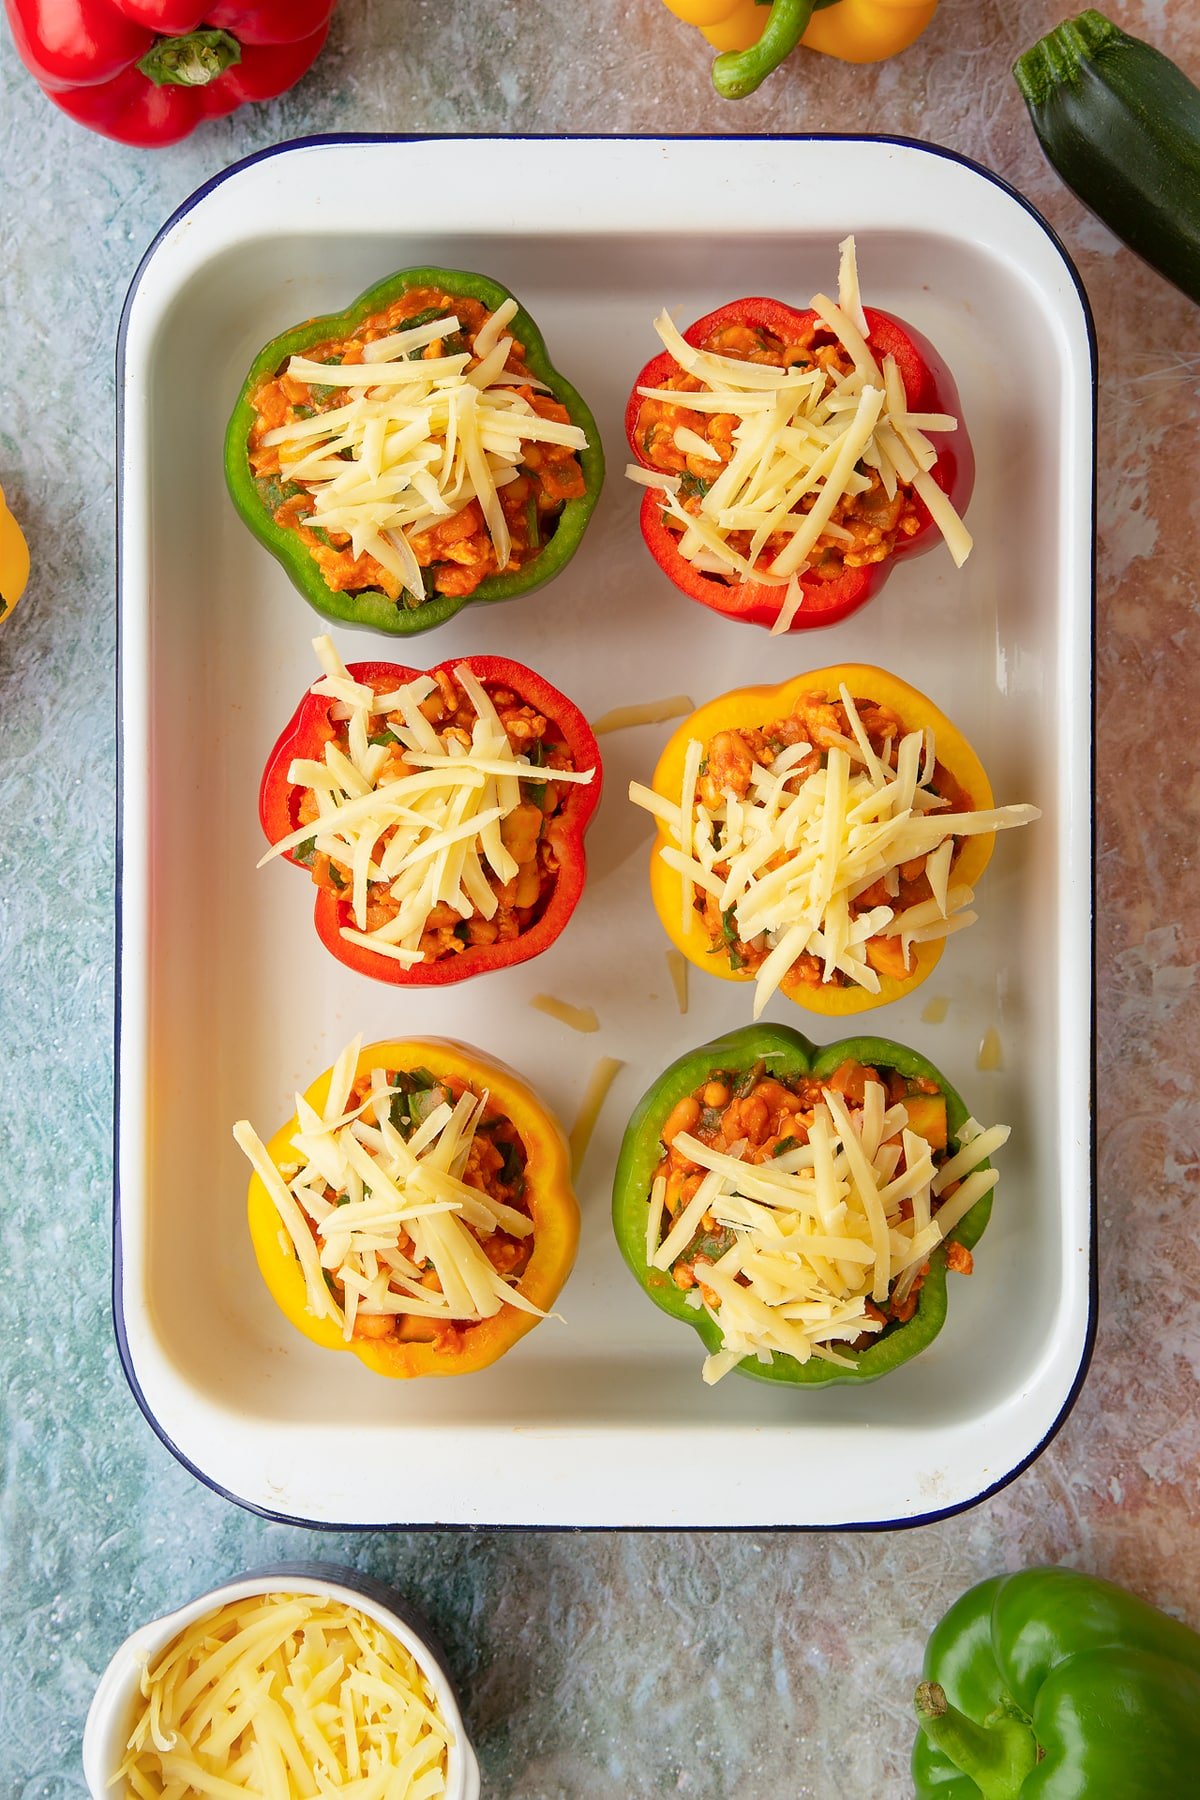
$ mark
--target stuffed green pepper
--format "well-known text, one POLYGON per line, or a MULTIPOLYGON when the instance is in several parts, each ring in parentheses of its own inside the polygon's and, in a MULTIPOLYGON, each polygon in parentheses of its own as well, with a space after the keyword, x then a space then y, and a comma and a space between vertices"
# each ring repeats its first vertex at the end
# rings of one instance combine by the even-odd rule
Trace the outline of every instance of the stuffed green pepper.
POLYGON ((996 1175, 988 1159, 1008 1138, 1007 1126, 979 1127, 945 1077, 919 1053, 879 1037, 850 1037, 821 1050, 791 1028, 765 1024, 737 1030, 678 1058, 643 1096, 626 1129, 615 1178, 613 1216, 618 1245, 636 1280, 661 1309, 696 1328, 709 1351, 702 1373, 710 1385, 731 1371, 777 1383, 812 1385, 876 1379, 909 1360, 936 1337, 946 1317, 946 1271, 972 1272, 971 1249, 987 1225, 996 1175))
POLYGON ((405 270, 374 285, 343 312, 311 320, 274 338, 257 356, 241 389, 226 435, 226 473, 230 494, 241 516, 316 610, 327 617, 405 636, 441 623, 470 603, 510 598, 529 592, 560 571, 577 547, 602 486, 604 463, 596 422, 580 396, 553 366, 534 322, 502 284, 480 275, 431 267, 405 270))

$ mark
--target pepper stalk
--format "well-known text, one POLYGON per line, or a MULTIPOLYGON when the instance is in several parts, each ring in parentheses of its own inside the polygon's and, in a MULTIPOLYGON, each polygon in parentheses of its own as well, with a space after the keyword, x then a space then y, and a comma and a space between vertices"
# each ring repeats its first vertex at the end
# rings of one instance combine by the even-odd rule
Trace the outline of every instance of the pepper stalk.
POLYGON ((151 48, 137 63, 137 68, 157 87, 171 86, 204 87, 242 60, 241 46, 229 32, 218 29, 200 29, 184 35, 158 38, 151 48))
POLYGON ((836 0, 771 0, 770 12, 759 41, 745 50, 726 52, 716 58, 712 71, 712 80, 717 92, 727 99, 741 99, 755 91, 761 84, 797 46, 809 24, 816 4, 833 4, 836 0))
POLYGON ((914 1707, 919 1724, 927 1736, 959 1770, 975 1782, 984 1800, 1018 1800, 1026 1778, 1038 1761, 1038 1748, 1032 1730, 1011 1710, 1000 1708, 980 1725, 950 1703, 940 1683, 923 1680, 915 1690, 914 1707))

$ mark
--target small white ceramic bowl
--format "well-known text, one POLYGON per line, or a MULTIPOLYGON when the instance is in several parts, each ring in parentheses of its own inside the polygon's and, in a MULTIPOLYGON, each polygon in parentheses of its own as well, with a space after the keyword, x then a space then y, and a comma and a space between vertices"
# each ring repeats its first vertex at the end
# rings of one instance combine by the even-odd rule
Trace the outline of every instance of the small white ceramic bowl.
POLYGON ((143 1661, 156 1656, 186 1627, 226 1603, 277 1592, 335 1600, 356 1608, 388 1630, 410 1652, 427 1677, 452 1736, 447 1769, 446 1800, 480 1800, 480 1771, 474 1751, 466 1735, 456 1694, 448 1669, 419 1616, 384 1585, 354 1570, 310 1564, 290 1564, 250 1574, 205 1593, 174 1612, 138 1628, 118 1648, 101 1677, 86 1720, 82 1748, 83 1769, 92 1800, 113 1800, 112 1776, 121 1763, 143 1661))

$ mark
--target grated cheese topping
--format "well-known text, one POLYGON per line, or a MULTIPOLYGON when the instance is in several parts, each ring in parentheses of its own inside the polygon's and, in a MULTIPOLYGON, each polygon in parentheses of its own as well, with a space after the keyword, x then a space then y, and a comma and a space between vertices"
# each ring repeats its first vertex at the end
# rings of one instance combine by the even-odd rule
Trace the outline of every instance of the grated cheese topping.
MULTIPOLYGON (((421 703, 438 690, 434 677, 425 674, 382 696, 351 678, 330 637, 313 640, 324 675, 309 691, 335 700, 335 714, 347 721, 348 755, 333 740, 325 744, 323 760, 295 759, 288 770, 288 781, 313 794, 319 816, 276 841, 257 866, 308 843, 350 871, 349 903, 353 924, 340 927, 341 936, 410 967, 426 959, 420 945, 434 907, 446 904, 462 919, 494 917, 499 903, 488 872, 502 885, 517 876, 520 866, 503 841, 502 823, 521 803, 520 781, 545 782, 548 773, 516 753, 486 690, 466 664, 456 665, 452 675, 476 713, 468 748, 453 734, 439 733, 421 713, 421 703), (368 908, 373 884, 382 884, 395 907, 393 915, 368 930, 368 908), (371 742, 385 716, 392 717, 387 732, 410 771, 395 778, 391 743, 371 742)), ((553 782, 589 783, 596 770, 552 770, 553 782)))
POLYGON ((903 483, 922 499, 959 567, 973 548, 971 536, 931 473, 938 455, 929 435, 955 431, 959 421, 950 415, 910 413, 898 365, 890 354, 878 360, 870 346, 868 323, 861 307, 854 238, 842 243, 838 303, 819 293, 810 305, 854 365, 846 374, 827 367, 776 367, 702 350, 688 343, 665 311, 653 322, 659 338, 680 369, 702 384, 698 392, 640 386, 640 396, 704 413, 733 416, 730 459, 724 462, 702 437, 681 425, 673 436, 681 453, 711 461, 695 511, 683 505, 680 477, 631 464, 628 477, 659 492, 665 517, 681 527, 677 549, 696 568, 740 583, 748 581, 790 589, 784 600, 789 625, 803 599, 795 580, 813 566, 819 544, 851 536, 831 518, 840 501, 872 487, 859 465, 876 472, 889 502, 903 483), (732 533, 751 534, 745 555, 729 542, 732 533))
POLYGON ((867 1081, 863 1108, 850 1109, 836 1091, 825 1088, 809 1129, 809 1140, 762 1163, 747 1164, 736 1151, 722 1152, 683 1132, 674 1137, 673 1150, 705 1173, 696 1192, 661 1236, 666 1182, 657 1176, 648 1200, 647 1257, 651 1267, 669 1271, 707 1217, 734 1239, 729 1249, 695 1272, 698 1285, 689 1291, 688 1304, 704 1311, 721 1332, 722 1347, 704 1362, 703 1379, 713 1385, 746 1356, 768 1365, 776 1354, 847 1363, 834 1347, 883 1329, 866 1304, 905 1298, 930 1255, 998 1179, 997 1172, 979 1166, 1007 1141, 1010 1127, 966 1124, 958 1136, 962 1148, 938 1168, 926 1138, 911 1129, 904 1102, 886 1106, 882 1083, 867 1081), (961 1184, 939 1208, 936 1199, 957 1179, 961 1184))
POLYGON ((235 1123, 233 1134, 269 1194, 304 1276, 309 1313, 333 1321, 350 1341, 357 1317, 403 1317, 441 1323, 477 1323, 498 1313, 506 1303, 543 1318, 545 1314, 493 1266, 480 1242, 499 1230, 518 1241, 533 1236, 530 1216, 486 1194, 464 1179, 475 1134, 488 1113, 489 1095, 466 1089, 451 1105, 439 1080, 429 1092, 430 1103, 405 1137, 392 1117, 391 1097, 403 1089, 388 1085, 383 1070, 373 1071, 371 1094, 361 1105, 349 1105, 361 1044, 359 1037, 337 1058, 322 1114, 318 1114, 302 1095, 296 1095, 297 1129, 289 1142, 296 1161, 280 1169, 248 1121, 235 1123))
POLYGON ((932 732, 910 731, 898 744, 895 770, 873 752, 853 699, 843 684, 839 694, 853 734, 823 752, 823 764, 801 779, 791 773, 813 747, 803 742, 786 747, 768 764, 754 763, 744 798, 726 787, 719 805, 708 807, 697 798, 697 774, 705 748, 697 739, 689 741, 679 801, 672 801, 636 781, 629 784, 629 799, 654 815, 666 840, 658 846, 661 859, 681 876, 684 935, 694 927, 696 891, 713 896, 741 940, 769 950, 756 974, 755 1019, 802 954, 819 958, 824 982, 835 973, 872 993, 880 992, 880 978, 868 959, 868 940, 883 936, 899 938, 906 970, 911 968, 911 946, 945 937, 975 921, 972 889, 952 882, 955 839, 1023 825, 1041 815, 1036 807, 1024 804, 954 813, 931 786, 937 758, 932 732), (882 903, 853 914, 850 902, 883 877, 898 891, 899 868, 923 857, 934 898, 904 908, 882 903))
POLYGON ((426 1673, 407 1649, 374 1619, 338 1600, 280 1592, 228 1602, 183 1630, 140 1674, 140 1697, 124 1760, 112 1779, 128 1796, 176 1795, 265 1796, 272 1800, 350 1793, 364 1800, 440 1800, 447 1794, 448 1755, 455 1740, 426 1673))
POLYGON ((586 433, 574 424, 541 418, 519 388, 542 386, 509 364, 515 340, 504 332, 519 308, 509 299, 482 325, 469 352, 426 359, 422 347, 461 331, 459 319, 450 315, 367 343, 361 363, 329 364, 294 355, 286 373, 302 382, 342 391, 345 398, 308 418, 297 418, 263 433, 262 445, 278 449, 282 480, 300 484, 311 498, 311 510, 301 524, 349 536, 353 555, 370 554, 419 602, 426 597, 425 579, 409 539, 479 502, 501 572, 510 561, 511 539, 498 490, 518 477, 528 443, 559 444, 579 453, 587 447, 586 433))

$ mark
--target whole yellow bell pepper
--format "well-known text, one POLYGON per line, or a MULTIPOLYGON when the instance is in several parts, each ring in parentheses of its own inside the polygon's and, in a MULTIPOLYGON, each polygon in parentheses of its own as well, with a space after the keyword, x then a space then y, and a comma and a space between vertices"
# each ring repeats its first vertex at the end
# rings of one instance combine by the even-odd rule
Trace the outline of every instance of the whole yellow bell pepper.
POLYGON ((0 488, 0 622, 8 617, 25 589, 30 571, 30 556, 27 543, 19 525, 5 503, 3 492, 0 488))
POLYGON ((724 98, 741 98, 755 90, 798 43, 846 62, 865 63, 886 60, 907 48, 926 28, 937 9, 938 0, 664 0, 677 17, 698 27, 709 43, 720 52, 713 69, 713 84, 724 98), (764 7, 770 4, 770 10, 764 22, 764 7))
MULTIPOLYGON (((525 1153, 524 1199, 534 1226, 531 1255, 516 1285, 518 1292, 545 1312, 553 1305, 573 1265, 579 1234, 579 1208, 572 1188, 567 1143, 555 1119, 522 1079, 474 1049, 447 1040, 415 1039, 364 1045, 358 1057, 355 1080, 376 1068, 392 1071, 422 1070, 488 1094, 492 1110, 505 1116, 517 1130, 525 1153)), ((248 1217, 253 1247, 262 1277, 278 1308, 304 1336, 327 1349, 352 1352, 374 1372, 394 1378, 469 1373, 490 1365, 539 1322, 538 1316, 506 1303, 494 1316, 461 1327, 448 1342, 438 1342, 426 1320, 405 1316, 395 1334, 383 1338, 345 1337, 334 1320, 316 1317, 309 1307, 304 1275, 296 1256, 282 1238, 279 1215, 263 1181, 255 1173, 249 1184, 248 1217)), ((301 1127, 295 1115, 265 1146, 276 1167, 296 1164, 292 1140, 301 1127)), ((320 1115, 327 1097, 332 1071, 328 1069, 308 1088, 305 1099, 320 1115)))
MULTIPOLYGON (((681 723, 665 746, 653 776, 653 792, 676 805, 680 802, 688 744, 695 738, 708 745, 719 732, 761 728, 788 715, 802 695, 822 694, 835 701, 843 683, 854 698, 870 700, 892 709, 907 731, 924 730, 934 733, 938 765, 948 773, 973 811, 991 810, 994 801, 988 777, 973 748, 932 701, 898 677, 871 665, 843 664, 806 673, 775 686, 759 686, 733 690, 701 707, 681 723)), ((683 876, 658 853, 673 842, 668 826, 660 822, 650 858, 651 897, 659 919, 675 947, 697 968, 730 982, 752 982, 754 973, 717 954, 699 911, 689 909, 687 927, 683 922, 683 876)), ((942 955, 945 939, 913 943, 908 972, 896 975, 876 966, 881 985, 877 993, 855 984, 811 983, 791 974, 783 977, 781 992, 811 1013, 838 1018, 871 1009, 907 995, 929 976, 942 955)), ((953 863, 954 884, 973 887, 991 859, 995 833, 989 832, 960 839, 953 863)))

